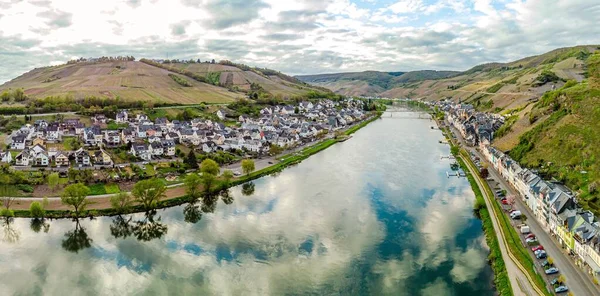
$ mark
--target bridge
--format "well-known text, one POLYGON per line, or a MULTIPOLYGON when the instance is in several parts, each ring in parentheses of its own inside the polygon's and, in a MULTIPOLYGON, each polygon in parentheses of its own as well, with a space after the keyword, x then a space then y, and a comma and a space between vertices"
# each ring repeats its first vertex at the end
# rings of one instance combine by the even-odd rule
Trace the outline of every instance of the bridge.
POLYGON ((428 113, 424 112, 410 110, 406 109, 402 109, 392 110, 389 109, 384 112, 384 116, 387 117, 404 118, 408 118, 415 119, 413 118, 422 119, 432 119, 432 115, 428 113), (386 115, 389 114, 389 116, 386 115))

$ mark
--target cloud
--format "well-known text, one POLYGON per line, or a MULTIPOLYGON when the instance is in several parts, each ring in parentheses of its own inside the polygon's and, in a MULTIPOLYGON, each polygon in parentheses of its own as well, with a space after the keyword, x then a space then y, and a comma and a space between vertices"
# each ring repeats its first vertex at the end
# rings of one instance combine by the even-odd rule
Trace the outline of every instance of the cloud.
POLYGON ((176 24, 172 24, 171 27, 171 33, 174 35, 178 36, 185 35, 186 33, 186 27, 190 25, 191 21, 183 21, 181 22, 176 24))
POLYGON ((204 7, 207 9, 211 16, 210 25, 216 29, 225 29, 237 25, 247 24, 258 17, 261 9, 267 8, 270 6, 261 0, 210 0, 204 7))
POLYGON ((230 0, 188 0, 176 1, 108 0, 91 2, 25 0, 21 1, 0 1, 0 41, 8 42, 0 53, 3 70, 0 74, 1 83, 35 67, 48 65, 52 61, 66 61, 75 56, 113 55, 117 52, 142 57, 165 57, 167 53, 174 58, 220 58, 262 67, 266 66, 292 74, 307 74, 327 72, 374 70, 388 71, 404 71, 426 69, 449 70, 465 70, 477 64, 487 62, 505 62, 567 46, 600 43, 600 2, 592 0, 557 1, 550 5, 540 0, 475 1, 459 0, 439 0, 435 1, 403 0, 390 3, 367 3, 357 0, 230 0), (7 51, 18 39, 28 42, 36 41, 35 46, 19 53, 24 59, 12 61, 7 57, 16 55, 7 51))
POLYGON ((421 0, 400 0, 393 4, 388 7, 389 10, 395 13, 400 14, 415 12, 423 8, 423 4, 421 0))
POLYGON ((67 12, 56 10, 49 10, 42 12, 38 13, 37 16, 48 20, 46 23, 49 27, 54 29, 59 28, 64 28, 68 27, 72 24, 72 20, 73 14, 67 12))

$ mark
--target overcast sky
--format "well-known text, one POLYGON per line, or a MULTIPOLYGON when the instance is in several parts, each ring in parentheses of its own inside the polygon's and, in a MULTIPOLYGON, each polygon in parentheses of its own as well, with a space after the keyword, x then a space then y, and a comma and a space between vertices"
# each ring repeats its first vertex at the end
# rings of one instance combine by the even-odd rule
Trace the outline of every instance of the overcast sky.
POLYGON ((566 46, 600 43, 600 0, 413 0, 387 1, 365 0, 109 0, 95 1, 54 0, 0 0, 0 84, 36 67, 62 63, 77 57, 132 55, 137 58, 226 59, 251 65, 272 68, 291 74, 305 74, 370 70, 401 71, 424 69, 463 70, 484 62, 512 60, 566 46))

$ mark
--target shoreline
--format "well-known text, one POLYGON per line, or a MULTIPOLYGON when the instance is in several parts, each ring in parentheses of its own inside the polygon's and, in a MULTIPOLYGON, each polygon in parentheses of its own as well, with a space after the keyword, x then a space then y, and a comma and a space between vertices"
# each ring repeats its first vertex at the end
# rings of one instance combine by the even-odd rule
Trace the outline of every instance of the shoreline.
MULTIPOLYGON (((329 138, 306 147, 297 152, 291 152, 280 157, 281 161, 251 173, 245 176, 241 176, 233 180, 228 184, 220 183, 214 191, 217 192, 252 181, 265 176, 280 172, 287 167, 297 164, 311 156, 330 147, 336 143, 346 141, 341 139, 329 138)), ((111 216, 144 212, 144 209, 139 205, 132 206, 129 211, 123 212, 118 211, 110 206, 110 196, 95 197, 93 196, 87 196, 91 201, 87 210, 80 212, 79 218, 105 216, 111 216), (96 209, 93 205, 99 205, 96 209)), ((160 201, 156 209, 161 209, 181 205, 190 201, 186 195, 183 183, 171 185, 167 191, 167 198, 160 201), (168 197, 169 193, 177 196, 168 197), (183 195, 181 192, 183 188, 183 195)), ((74 218, 73 212, 58 200, 54 198, 49 204, 44 218, 74 218)), ((41 198, 31 198, 25 197, 24 199, 16 198, 14 202, 14 216, 20 218, 34 218, 31 214, 29 207, 32 202, 44 200, 41 198)), ((378 112, 369 118, 350 127, 344 131, 344 135, 349 136, 374 121, 381 118, 382 112, 378 112)))
MULTIPOLYGON (((508 272, 505 261, 502 254, 499 243, 500 243, 495 231, 491 216, 492 215, 487 208, 486 203, 481 190, 473 178, 472 174, 467 174, 467 178, 475 198, 473 208, 474 214, 482 223, 482 228, 489 250, 487 260, 494 274, 494 287, 498 295, 514 295, 513 288, 508 272), (483 207, 478 206, 483 202, 483 207)), ((447 134, 449 131, 440 127, 440 122, 435 118, 436 125, 450 145, 450 148, 454 146, 451 137, 447 134)), ((458 155, 454 155, 461 168, 465 173, 470 171, 462 159, 458 155)))

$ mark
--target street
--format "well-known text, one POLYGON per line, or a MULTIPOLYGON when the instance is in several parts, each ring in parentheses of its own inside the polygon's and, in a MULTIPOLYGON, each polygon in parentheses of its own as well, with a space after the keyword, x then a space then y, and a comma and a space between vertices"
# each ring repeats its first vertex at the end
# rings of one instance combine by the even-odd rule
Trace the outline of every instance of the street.
MULTIPOLYGON (((549 257, 552 257, 555 266, 559 269, 560 273, 566 278, 566 283, 570 291, 576 296, 585 295, 600 295, 600 289, 592 282, 591 278, 575 265, 573 261, 563 251, 556 240, 552 238, 549 233, 545 232, 527 205, 524 204, 518 192, 509 185, 507 181, 496 171, 492 165, 488 163, 488 172, 493 179, 500 184, 501 188, 506 190, 509 196, 511 194, 517 196, 515 207, 527 216, 527 223, 532 231, 536 236, 539 242, 545 249, 549 257)), ((487 161, 479 151, 473 147, 468 147, 458 131, 452 127, 452 131, 465 149, 478 157, 483 161, 487 161)), ((533 257, 533 253, 530 254, 538 264, 544 260, 538 260, 533 257)), ((551 279, 559 275, 547 277, 551 279)))

